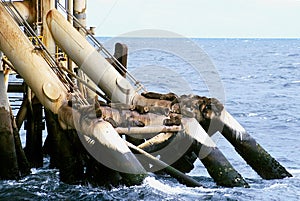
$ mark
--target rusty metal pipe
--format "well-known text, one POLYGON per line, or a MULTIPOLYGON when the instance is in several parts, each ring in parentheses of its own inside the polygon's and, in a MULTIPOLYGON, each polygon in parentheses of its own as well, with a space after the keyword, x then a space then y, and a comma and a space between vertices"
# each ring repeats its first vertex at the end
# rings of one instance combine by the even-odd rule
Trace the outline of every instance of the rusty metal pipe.
POLYGON ((13 3, 16 8, 26 21, 30 23, 34 23, 36 20, 36 10, 35 8, 30 1, 16 1, 18 2, 13 2, 13 3))
MULTIPOLYGON (((82 25, 85 27, 86 25, 86 0, 73 0, 74 6, 73 5, 74 11, 74 15, 80 23, 82 25)), ((79 25, 75 23, 74 25, 76 28, 80 28, 80 26, 79 25)))
POLYGON ((66 98, 67 91, 64 87, 59 79, 53 71, 49 67, 47 63, 43 58, 38 49, 37 51, 30 41, 20 29, 1 3, 0 8, 0 22, 1 26, 0 31, 0 48, 10 60, 18 72, 26 81, 26 82, 30 87, 43 105, 51 110, 52 112, 57 113, 58 110, 62 103, 66 98))
POLYGON ((116 171, 131 174, 146 174, 146 172, 140 163, 133 154, 119 135, 114 129, 111 124, 105 121, 94 118, 92 119, 86 117, 77 110, 68 106, 69 105, 63 105, 58 114, 58 118, 61 124, 62 128, 66 128, 67 124, 73 128, 75 128, 79 134, 79 136, 82 140, 83 144, 92 156, 104 165, 116 171))
POLYGON ((249 165, 264 179, 281 179, 287 177, 292 177, 292 175, 275 159, 251 136, 250 136, 242 126, 224 109, 222 112, 220 117, 216 118, 224 125, 222 130, 219 130, 225 138, 233 145, 236 150, 249 165))
POLYGON ((63 17, 56 9, 53 9, 48 12, 47 17, 47 24, 54 38, 57 43, 79 67, 82 70, 90 77, 92 81, 96 83, 100 88, 107 95, 111 98, 112 102, 119 102, 128 104, 132 103, 133 98, 137 94, 135 90, 127 80, 119 74, 115 68, 103 57, 99 54, 93 46, 63 17))
POLYGON ((16 23, 11 17, 1 3, 0 5, 0 48, 10 60, 18 72, 24 79, 38 98, 41 103, 55 114, 59 113, 59 117, 65 117, 60 120, 66 124, 65 128, 71 127, 76 129, 81 134, 96 140, 98 146, 96 148, 96 156, 105 156, 102 151, 103 151, 107 154, 106 161, 110 165, 116 167, 123 167, 122 171, 135 174, 143 174, 146 172, 123 141, 120 143, 121 138, 109 123, 95 121, 91 122, 87 120, 79 121, 81 119, 79 114, 71 110, 68 116, 63 112, 66 112, 62 106, 65 101, 67 101, 67 90, 54 72, 53 72, 39 52, 20 29, 16 23))

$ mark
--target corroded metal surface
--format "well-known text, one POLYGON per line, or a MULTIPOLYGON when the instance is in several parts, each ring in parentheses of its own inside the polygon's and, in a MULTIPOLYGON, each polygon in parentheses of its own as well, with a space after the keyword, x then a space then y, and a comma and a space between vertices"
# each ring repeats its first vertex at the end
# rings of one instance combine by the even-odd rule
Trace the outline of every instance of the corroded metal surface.
POLYGON ((53 9, 47 15, 47 24, 54 38, 57 43, 68 55, 79 67, 82 70, 90 77, 92 81, 96 83, 110 99, 114 102, 118 102, 130 104, 132 100, 136 94, 135 90, 126 79, 121 76, 118 72, 105 58, 101 56, 89 42, 60 14, 57 10, 53 9), (68 40, 64 39, 68 38, 68 40))
POLYGON ((26 81, 40 101, 44 106, 50 109, 56 114, 62 103, 66 98, 67 91, 66 90, 59 79, 55 74, 49 67, 47 63, 40 54, 38 49, 37 51, 30 41, 24 34, 15 22, 10 16, 5 9, 1 3, 0 8, 0 21, 1 27, 5 27, 5 29, 1 28, 0 31, 0 48, 10 60, 18 72, 26 81), (45 96, 42 87, 45 82, 50 83, 60 94, 60 98, 54 102, 45 96))

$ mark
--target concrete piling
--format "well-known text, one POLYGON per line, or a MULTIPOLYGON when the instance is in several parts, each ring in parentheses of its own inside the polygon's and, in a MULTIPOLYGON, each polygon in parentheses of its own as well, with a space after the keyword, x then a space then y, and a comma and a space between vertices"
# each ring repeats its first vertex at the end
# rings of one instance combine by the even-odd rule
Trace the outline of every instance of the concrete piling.
POLYGON ((60 138, 58 131, 57 133, 58 128, 57 127, 59 126, 56 121, 52 112, 46 108, 44 109, 46 125, 48 134, 45 140, 43 148, 43 153, 50 156, 50 162, 49 167, 52 168, 58 168, 59 166, 59 150, 56 148, 59 146, 59 142, 60 138))
POLYGON ((46 119, 48 135, 47 140, 47 144, 45 148, 50 157, 50 166, 58 168, 60 171, 60 180, 66 183, 71 184, 78 184, 82 183, 83 179, 84 170, 83 169, 83 161, 81 157, 81 152, 83 148, 78 138, 76 130, 72 130, 74 129, 64 131, 59 125, 57 116, 50 111, 49 110, 45 110, 46 119))
POLYGON ((0 160, 1 164, 0 169, 0 179, 18 179, 19 177, 19 171, 16 151, 15 149, 15 145, 12 125, 10 113, 9 104, 8 98, 4 81, 4 75, 2 70, 0 68, 0 117, 1 121, 0 126, 0 160))
POLYGON ((42 131, 44 130, 42 109, 43 107, 41 103, 39 102, 37 98, 34 98, 31 105, 26 106, 32 108, 32 112, 30 109, 27 113, 27 118, 25 127, 26 133, 26 142, 25 151, 26 155, 31 167, 37 167, 35 168, 41 167, 43 166, 43 162, 42 143, 42 131))

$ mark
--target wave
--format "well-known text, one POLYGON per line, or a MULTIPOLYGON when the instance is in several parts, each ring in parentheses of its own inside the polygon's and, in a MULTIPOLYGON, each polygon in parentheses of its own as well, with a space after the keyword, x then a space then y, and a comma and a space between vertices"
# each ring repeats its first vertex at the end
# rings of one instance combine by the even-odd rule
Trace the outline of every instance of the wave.
POLYGON ((295 80, 297 81, 291 81, 293 82, 283 84, 283 87, 290 87, 294 85, 299 85, 300 84, 300 80, 295 80))
POLYGON ((296 176, 294 175, 299 175, 300 177, 300 169, 290 169, 288 170, 292 175, 296 176))
POLYGON ((196 195, 195 191, 193 191, 197 188, 202 190, 206 192, 211 192, 212 189, 207 189, 202 187, 190 188, 187 187, 183 185, 178 185, 177 183, 175 187, 170 185, 170 183, 168 184, 163 183, 159 180, 156 179, 156 178, 149 176, 144 180, 144 184, 148 185, 152 188, 156 190, 160 191, 164 193, 177 195, 179 194, 181 195, 186 194, 190 195, 192 194, 196 195))
POLYGON ((278 69, 296 69, 297 67, 293 65, 289 65, 285 66, 279 66, 278 69))

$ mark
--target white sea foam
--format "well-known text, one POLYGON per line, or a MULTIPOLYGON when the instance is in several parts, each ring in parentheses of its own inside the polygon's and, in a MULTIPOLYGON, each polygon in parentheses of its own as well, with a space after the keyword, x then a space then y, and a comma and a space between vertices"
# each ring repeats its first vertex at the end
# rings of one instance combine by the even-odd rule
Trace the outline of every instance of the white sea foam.
POLYGON ((35 174, 39 172, 38 171, 36 168, 31 168, 31 174, 35 174))
POLYGON ((289 185, 287 184, 277 183, 275 184, 274 184, 267 188, 268 189, 274 189, 281 188, 285 188, 289 185))
POLYGON ((144 184, 148 185, 152 188, 161 192, 173 195, 199 195, 199 193, 207 193, 205 194, 212 192, 212 193, 218 189, 202 188, 204 187, 189 188, 185 186, 181 185, 176 185, 176 187, 165 184, 158 180, 153 177, 148 176, 144 181, 144 184), (195 191, 195 189, 198 189, 202 191, 198 192, 200 191, 195 191))
POLYGON ((256 113, 249 113, 248 115, 249 117, 253 117, 259 115, 256 113))
POLYGON ((295 175, 299 174, 300 176, 300 169, 289 169, 288 171, 293 175, 295 175))

